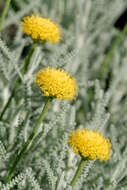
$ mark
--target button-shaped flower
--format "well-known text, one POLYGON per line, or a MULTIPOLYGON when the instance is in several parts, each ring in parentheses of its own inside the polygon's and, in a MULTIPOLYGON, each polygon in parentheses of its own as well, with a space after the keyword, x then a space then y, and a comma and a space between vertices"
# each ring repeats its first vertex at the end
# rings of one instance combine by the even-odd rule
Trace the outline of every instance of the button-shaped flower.
POLYGON ((50 20, 51 19, 41 17, 37 15, 31 14, 33 15, 29 16, 23 18, 23 22, 21 22, 22 26, 22 28, 23 32, 30 36, 31 36, 32 39, 40 40, 44 41, 42 40, 48 40, 52 43, 55 42, 59 42, 60 38, 60 31, 58 25, 50 20))
POLYGON ((68 144, 73 147, 73 151, 78 154, 79 154, 84 157, 87 158, 94 160, 98 158, 98 159, 103 160, 108 160, 110 158, 111 148, 111 144, 108 138, 104 138, 103 134, 99 133, 101 132, 85 129, 78 129, 80 130, 75 130, 68 136, 70 136, 68 140, 68 144))
POLYGON ((52 68, 47 67, 47 68, 39 70, 37 74, 35 82, 36 82, 38 86, 42 89, 43 93, 43 95, 48 96, 55 97, 59 99, 74 99, 77 94, 78 87, 75 79, 68 73, 61 69, 55 69, 54 67, 52 68))

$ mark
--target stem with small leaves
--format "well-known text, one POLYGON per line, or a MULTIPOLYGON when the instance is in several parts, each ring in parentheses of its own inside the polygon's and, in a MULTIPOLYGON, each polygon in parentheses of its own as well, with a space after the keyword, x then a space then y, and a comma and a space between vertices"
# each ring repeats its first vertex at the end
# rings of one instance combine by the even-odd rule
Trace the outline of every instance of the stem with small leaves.
POLYGON ((13 165, 8 174, 7 178, 5 180, 5 184, 9 183, 14 174, 14 171, 17 165, 21 159, 28 147, 32 141, 38 130, 40 126, 40 125, 42 122, 46 113, 47 113, 49 106, 51 105, 52 99, 50 96, 47 100, 47 101, 44 106, 39 118, 36 124, 33 129, 33 130, 28 138, 28 139, 24 146, 16 157, 14 161, 13 165))
MULTIPOLYGON (((10 104, 12 99, 14 96, 16 90, 19 86, 21 84, 21 80, 22 79, 18 78, 14 86, 10 96, 8 99, 8 100, 5 105, 0 115, 0 120, 2 120, 3 116, 5 113, 10 104)), ((38 45, 38 42, 34 42, 31 47, 28 55, 25 61, 24 67, 23 67, 22 71, 22 75, 25 75, 28 69, 29 64, 32 56, 34 52, 38 45)))

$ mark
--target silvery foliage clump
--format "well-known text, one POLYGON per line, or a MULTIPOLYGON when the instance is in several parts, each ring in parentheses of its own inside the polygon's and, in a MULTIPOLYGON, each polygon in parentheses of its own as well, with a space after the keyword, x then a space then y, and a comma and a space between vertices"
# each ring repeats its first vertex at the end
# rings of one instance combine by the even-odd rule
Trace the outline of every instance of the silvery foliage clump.
POLYGON ((78 190, 99 190, 103 189, 112 190, 127 190, 127 170, 125 169, 127 164, 127 140, 126 136, 127 132, 127 77, 126 73, 127 69, 127 60, 126 56, 127 40, 125 36, 120 45, 116 48, 113 56, 108 66, 110 75, 105 78, 98 78, 98 72, 113 41, 120 32, 114 25, 115 22, 124 10, 127 5, 127 0, 84 0, 61 0, 63 1, 55 0, 51 1, 35 0, 20 1, 16 0, 18 7, 17 13, 11 6, 3 26, 3 30, 0 37, 0 106, 2 110, 8 99, 14 86, 16 78, 20 77, 23 83, 18 87, 10 105, 0 123, 0 190, 7 190, 13 189, 26 190, 31 189, 38 190, 44 190, 48 189, 55 190, 71 190, 72 188, 70 184, 80 160, 80 156, 73 153, 67 142, 68 135, 73 129, 87 127, 85 128, 98 130, 102 132, 111 139, 113 149, 111 161, 103 162, 89 160, 86 165, 76 185, 73 189, 78 190), (45 119, 37 134, 42 134, 41 138, 31 151, 28 151, 15 170, 15 174, 11 181, 5 185, 4 180, 8 172, 12 165, 14 158, 26 141, 38 118, 46 98, 42 96, 40 90, 34 82, 35 74, 38 69, 48 66, 60 67, 71 73, 77 80, 79 87, 79 95, 75 101, 60 101, 55 99, 45 119), (23 76, 21 72, 28 50, 32 44, 32 40, 28 37, 23 35, 20 24, 22 17, 31 13, 40 14, 45 17, 49 17, 60 25, 62 33, 62 39, 60 43, 56 44, 45 43, 38 47, 32 57, 27 73, 23 76), (9 32, 9 28, 13 30, 13 38, 9 32), (107 78, 109 84, 105 87, 105 82, 107 85, 107 78))

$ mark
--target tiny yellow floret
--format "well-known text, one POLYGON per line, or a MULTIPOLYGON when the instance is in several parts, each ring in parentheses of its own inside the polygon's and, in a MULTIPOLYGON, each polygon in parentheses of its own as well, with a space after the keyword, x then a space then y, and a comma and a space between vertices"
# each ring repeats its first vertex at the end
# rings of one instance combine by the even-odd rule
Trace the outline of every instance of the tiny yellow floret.
POLYGON ((111 144, 108 138, 104 138, 103 134, 99 133, 101 132, 85 129, 78 129, 80 130, 75 130, 68 136, 70 136, 68 140, 68 144, 73 147, 73 151, 77 154, 79 154, 85 158, 88 158, 94 160, 98 158, 98 159, 103 160, 107 160, 109 159, 111 154, 111 144))
POLYGON ((61 100, 62 99, 73 99, 77 95, 77 91, 78 87, 75 79, 71 77, 71 75, 63 70, 61 69, 56 69, 53 67, 51 68, 47 67, 44 69, 39 70, 36 76, 35 82, 36 82, 39 87, 40 87, 43 92, 44 97, 45 96, 49 96, 57 98, 61 100))
POLYGON ((33 15, 29 16, 23 18, 23 22, 21 22, 22 26, 22 28, 23 32, 30 36, 31 36, 32 39, 39 40, 48 40, 52 43, 55 42, 59 42, 60 38, 60 30, 57 24, 53 22, 49 19, 48 18, 44 18, 40 16, 32 14, 33 15))

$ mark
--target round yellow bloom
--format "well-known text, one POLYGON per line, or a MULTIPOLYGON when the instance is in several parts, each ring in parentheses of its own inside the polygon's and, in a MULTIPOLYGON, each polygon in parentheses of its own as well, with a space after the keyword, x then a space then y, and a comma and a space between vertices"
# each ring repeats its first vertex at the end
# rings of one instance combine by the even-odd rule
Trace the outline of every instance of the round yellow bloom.
POLYGON ((70 136, 68 140, 68 144, 73 147, 73 151, 78 154, 81 154, 83 157, 88 158, 94 160, 98 158, 98 159, 102 160, 106 160, 110 158, 111 148, 111 144, 108 138, 104 138, 103 134, 99 133, 101 132, 85 129, 78 129, 80 130, 75 130, 68 136, 70 136))
POLYGON ((31 36, 32 39, 41 40, 48 40, 52 43, 53 42, 59 42, 60 38, 60 31, 57 24, 53 22, 49 19, 47 18, 43 18, 39 16, 31 14, 33 15, 29 16, 23 18, 23 22, 21 22, 22 26, 22 28, 23 32, 30 36, 31 36))
POLYGON ((37 74, 35 82, 36 82, 38 86, 42 89, 44 95, 46 96, 50 96, 55 97, 59 99, 72 99, 77 95, 77 91, 78 87, 74 78, 72 78, 70 74, 66 73, 64 70, 60 69, 55 69, 54 67, 50 69, 48 66, 47 68, 39 70, 37 74))

